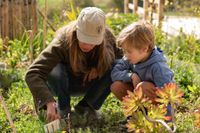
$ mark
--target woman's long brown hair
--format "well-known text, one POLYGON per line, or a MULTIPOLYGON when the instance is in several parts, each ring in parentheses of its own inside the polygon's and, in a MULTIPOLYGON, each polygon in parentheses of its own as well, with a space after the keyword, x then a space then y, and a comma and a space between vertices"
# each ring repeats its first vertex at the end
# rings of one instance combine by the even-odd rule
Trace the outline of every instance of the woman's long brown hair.
MULTIPOLYGON (((112 41, 110 40, 115 41, 115 40, 114 36, 110 36, 109 34, 111 34, 110 31, 109 32, 107 28, 106 31, 104 39, 102 43, 102 44, 95 46, 95 47, 90 53, 90 61, 94 62, 92 67, 95 67, 97 71, 98 75, 98 77, 102 77, 109 68, 110 70, 115 59, 114 48, 110 45, 108 44, 112 41)), ((70 65, 74 73, 86 73, 91 70, 91 67, 88 67, 88 61, 86 60, 85 53, 80 50, 79 46, 79 42, 77 38, 76 31, 76 20, 68 25, 65 32, 66 34, 66 40, 68 45, 69 55, 70 65)))

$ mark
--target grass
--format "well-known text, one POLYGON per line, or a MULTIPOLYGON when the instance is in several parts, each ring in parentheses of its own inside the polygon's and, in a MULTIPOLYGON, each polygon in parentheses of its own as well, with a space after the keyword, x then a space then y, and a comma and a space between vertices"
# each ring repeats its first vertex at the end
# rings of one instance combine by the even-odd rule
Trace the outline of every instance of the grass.
MULTIPOLYGON (((199 73, 198 69, 194 71, 193 67, 189 64, 192 63, 198 63, 198 59, 200 58, 196 59, 196 55, 193 55, 194 59, 192 60, 191 50, 186 46, 191 46, 191 44, 199 46, 199 43, 196 43, 196 40, 188 40, 186 36, 180 35, 182 37, 171 42, 167 42, 167 40, 161 33, 155 37, 158 38, 157 43, 159 43, 162 50, 165 50, 166 55, 167 55, 171 58, 170 65, 175 72, 175 78, 177 82, 186 88, 184 88, 186 93, 184 102, 178 107, 176 116, 178 129, 177 128, 177 133, 200 133, 200 129, 195 128, 193 123, 194 119, 194 110, 200 106, 199 83, 198 81, 199 73), (178 59, 183 58, 184 61, 189 60, 190 63, 184 62, 186 63, 181 63, 176 60, 171 59, 178 59), (195 85, 199 88, 195 89, 195 88, 188 90, 187 85, 195 85), (176 51, 178 46, 183 49, 180 51, 176 51), (180 52, 182 53, 180 56, 180 52)), ((4 98, 7 104, 8 108, 12 115, 13 120, 18 132, 26 133, 33 132, 40 133, 44 133, 43 127, 44 123, 39 120, 34 110, 34 106, 32 96, 24 80, 25 70, 20 68, 17 72, 16 68, 13 72, 18 73, 19 77, 17 81, 12 83, 8 90, 0 90, 4 92, 4 98)), ((103 122, 98 125, 92 126, 88 126, 77 130, 78 133, 123 133, 120 131, 119 124, 124 118, 121 108, 120 102, 111 94, 106 100, 101 109, 104 116, 103 122)), ((137 20, 137 18, 131 15, 126 15, 122 14, 120 18, 112 18, 107 21, 109 25, 114 31, 116 35, 120 32, 123 27, 132 22, 137 20)), ((17 59, 23 55, 26 55, 27 49, 22 47, 25 43, 22 41, 20 42, 16 41, 10 49, 11 49, 13 53, 12 57, 7 57, 7 56, 0 58, 0 60, 5 61, 10 60, 19 63, 23 62, 21 58, 17 59), (13 55, 16 54, 16 59, 13 55)), ((3 108, 0 105, 0 132, 11 132, 11 128, 4 112, 3 108)), ((71 102, 73 106, 78 102, 80 98, 73 98, 71 102)), ((50 41, 52 37, 48 37, 48 41, 50 41)), ((198 46, 195 50, 195 51, 199 49, 198 46)), ((0 44, 2 44, 1 41, 0 39, 0 44)), ((37 47, 39 50, 39 46, 36 46, 37 47)), ((40 52, 40 50, 35 52, 40 52)), ((38 45, 39 41, 36 44, 38 45)))
MULTIPOLYGON (((15 125, 18 132, 27 132, 25 133, 34 132, 38 132, 42 133, 44 132, 43 127, 44 123, 38 119, 38 117, 35 112, 34 109, 33 101, 32 96, 28 88, 23 79, 24 71, 25 70, 21 70, 20 73, 21 76, 19 81, 12 84, 7 93, 4 93, 4 98, 9 109, 12 115, 13 120, 15 125)), ((104 115, 104 117, 103 121, 94 127, 92 126, 88 126, 84 128, 80 128, 75 132, 82 133, 118 133, 122 133, 122 131, 120 131, 119 122, 123 120, 124 116, 121 109, 121 105, 119 101, 111 94, 106 100, 101 109, 104 115)), ((196 99, 191 97, 191 99, 189 100, 185 100, 181 106, 177 109, 177 116, 176 114, 177 120, 178 129, 177 133, 200 133, 200 129, 196 129, 193 124, 194 118, 193 113, 196 107, 197 108, 200 104, 200 98, 196 99)), ((11 132, 11 129, 3 109, 1 107, 0 110, 0 131, 5 132, 11 132)), ((80 98, 73 98, 72 101, 72 105, 76 104, 80 98)))
MULTIPOLYGON (((20 73, 21 77, 20 76, 20 81, 13 83, 12 85, 6 93, 4 93, 4 100, 5 100, 9 110, 11 112, 13 120, 17 130, 17 132, 40 132, 40 133, 44 132, 43 127, 44 123, 38 119, 38 117, 35 112, 34 109, 33 99, 29 89, 28 88, 23 79, 24 72, 23 69, 20 73)), ((111 132, 114 130, 118 131, 118 124, 117 124, 123 117, 123 116, 119 103, 114 97, 113 95, 110 95, 107 99, 103 106, 101 110, 105 116, 104 123, 105 124, 101 124, 96 127, 91 128, 87 127, 83 129, 78 129, 78 132, 87 132, 91 131, 93 133, 93 132, 97 132, 100 130, 103 132, 111 132)), ((4 112, 3 108, 0 108, 0 131, 6 132, 10 132, 11 130, 9 123, 4 112)), ((80 98, 72 98, 72 103, 71 101, 72 106, 76 104, 80 98)), ((6 91, 2 90, 0 90, 4 92, 6 91)))

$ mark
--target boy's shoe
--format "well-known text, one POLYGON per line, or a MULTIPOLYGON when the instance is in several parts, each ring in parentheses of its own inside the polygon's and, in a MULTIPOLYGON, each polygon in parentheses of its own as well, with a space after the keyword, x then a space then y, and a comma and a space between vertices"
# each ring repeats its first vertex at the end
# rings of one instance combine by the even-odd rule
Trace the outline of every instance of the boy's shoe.
POLYGON ((165 116, 165 122, 170 123, 168 122, 172 122, 172 118, 171 109, 171 105, 169 103, 167 106, 167 114, 165 116))

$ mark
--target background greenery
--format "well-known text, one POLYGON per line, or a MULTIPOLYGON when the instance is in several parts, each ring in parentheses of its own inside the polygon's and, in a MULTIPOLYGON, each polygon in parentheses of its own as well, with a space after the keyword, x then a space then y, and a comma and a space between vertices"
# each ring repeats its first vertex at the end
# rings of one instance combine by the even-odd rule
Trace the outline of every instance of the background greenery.
MULTIPOLYGON (((176 81, 180 87, 185 92, 183 104, 180 105, 177 110, 177 115, 178 133, 200 133, 200 129, 198 129, 193 125, 194 117, 193 113, 196 108, 200 106, 200 81, 199 83, 200 75, 200 40, 196 38, 193 34, 189 35, 186 35, 180 31, 179 36, 169 37, 159 29, 155 27, 156 41, 157 46, 161 48, 167 57, 169 66, 174 72, 176 81)), ((0 84, 1 88, 0 90, 3 94, 5 100, 13 119, 18 132, 43 132, 43 122, 39 120, 34 110, 32 96, 27 86, 24 81, 24 76, 28 66, 30 64, 29 47, 29 40, 28 36, 25 32, 21 39, 10 40, 8 48, 4 49, 2 39, 0 39, 0 62, 5 62, 8 66, 9 69, 0 71, 0 84)), ((71 6, 67 0, 57 0, 56 2, 53 0, 48 0, 48 17, 55 27, 57 28, 62 26, 73 20, 77 15, 81 8, 89 5, 92 6, 94 5, 102 8, 107 13, 112 7, 112 13, 107 16, 107 25, 112 29, 114 34, 117 36, 120 31, 127 25, 139 19, 138 16, 131 14, 124 14, 119 12, 123 10, 123 4, 122 0, 101 0, 75 0, 73 4, 75 6, 71 6)), ((105 117, 102 123, 94 127, 79 128, 77 132, 90 133, 98 132, 105 133, 121 133, 119 126, 120 121, 124 119, 120 106, 121 106, 120 102, 111 94, 107 99, 101 109, 105 117)), ((169 0, 170 4, 166 5, 166 11, 172 12, 176 11, 177 15, 180 12, 194 15, 198 15, 198 11, 194 11, 199 4, 199 0, 193 0, 189 1, 185 0, 169 0)), ((33 41, 34 53, 34 57, 37 57, 42 50, 42 33, 43 35, 41 19, 39 17, 39 30, 33 41)), ((0 132, 11 132, 11 128, 9 124, 6 116, 2 107, 0 107, 0 132)), ((46 41, 47 45, 50 43, 55 33, 52 29, 48 28, 47 39, 46 41)), ((43 10, 44 4, 44 0, 39 0, 38 3, 39 8, 43 10)), ((74 105, 79 99, 73 97, 72 104, 74 105)))

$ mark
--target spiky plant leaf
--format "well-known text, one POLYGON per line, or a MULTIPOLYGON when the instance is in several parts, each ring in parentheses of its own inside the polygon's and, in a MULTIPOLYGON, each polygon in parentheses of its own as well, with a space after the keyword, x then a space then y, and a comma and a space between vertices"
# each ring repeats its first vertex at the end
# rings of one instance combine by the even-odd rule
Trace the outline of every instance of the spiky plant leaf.
POLYGON ((169 84, 165 84, 164 87, 160 88, 157 89, 156 93, 159 98, 156 99, 156 101, 162 103, 166 105, 170 102, 176 103, 180 103, 182 100, 182 96, 184 95, 183 91, 179 89, 175 83, 167 83, 169 84))
POLYGON ((137 95, 136 95, 133 93, 129 91, 127 91, 128 93, 128 95, 124 97, 122 103, 124 114, 126 117, 131 116, 133 112, 135 112, 138 108, 138 103, 137 105, 138 100, 137 95))
POLYGON ((137 111, 135 112, 134 112, 128 121, 126 125, 128 133, 129 132, 134 132, 132 131, 136 132, 140 132, 139 131, 141 132, 143 130, 141 130, 146 124, 144 123, 148 121, 145 121, 145 120, 141 111, 137 111))
POLYGON ((133 112, 135 112, 138 108, 143 103, 147 101, 147 99, 143 98, 142 90, 140 89, 138 89, 137 93, 132 92, 128 90, 128 92, 127 90, 128 95, 124 97, 122 103, 124 114, 126 117, 131 116, 133 112))
POLYGON ((166 110, 166 106, 162 105, 151 105, 149 108, 148 112, 148 116, 153 119, 159 119, 164 120, 165 118, 166 110))

